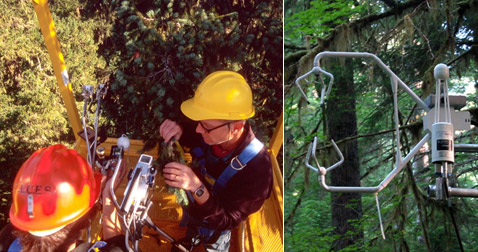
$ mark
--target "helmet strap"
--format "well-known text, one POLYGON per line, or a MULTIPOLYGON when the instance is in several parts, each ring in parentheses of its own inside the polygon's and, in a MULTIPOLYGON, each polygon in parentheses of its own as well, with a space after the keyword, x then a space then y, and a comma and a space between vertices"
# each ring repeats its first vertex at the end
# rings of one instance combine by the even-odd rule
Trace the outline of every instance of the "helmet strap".
POLYGON ((231 134, 232 136, 231 131, 230 124, 227 124, 228 128, 228 136, 226 140, 225 138, 225 140, 218 143, 217 144, 221 149, 225 149, 220 145, 223 144, 224 144, 230 141, 231 139, 232 141, 231 134))
POLYGON ((244 132, 243 128, 238 130, 238 132, 233 134, 232 131, 236 130, 233 127, 231 131, 231 128, 229 124, 228 127, 228 135, 227 139, 217 144, 221 149, 228 150, 227 147, 233 145, 240 139, 243 132, 244 132), (233 139, 234 141, 234 143, 230 143, 233 139), (222 144, 223 144, 223 146, 219 145, 222 144))

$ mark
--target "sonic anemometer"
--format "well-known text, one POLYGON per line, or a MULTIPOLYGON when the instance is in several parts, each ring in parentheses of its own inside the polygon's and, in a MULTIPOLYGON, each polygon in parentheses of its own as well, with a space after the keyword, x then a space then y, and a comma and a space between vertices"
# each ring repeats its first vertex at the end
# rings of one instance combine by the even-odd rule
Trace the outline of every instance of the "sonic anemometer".
MULTIPOLYGON (((453 165, 455 161, 455 154, 457 150, 467 152, 478 152, 477 146, 472 144, 455 144, 455 130, 469 130, 471 126, 470 112, 466 111, 457 111, 467 103, 465 97, 449 95, 448 90, 449 68, 444 64, 438 64, 434 69, 434 77, 436 81, 436 92, 424 101, 417 96, 413 91, 374 54, 359 52, 331 52, 325 51, 315 56, 313 69, 296 79, 295 83, 304 98, 309 102, 307 96, 299 84, 303 79, 306 83, 310 83, 306 78, 314 74, 321 82, 315 87, 320 87, 320 105, 324 104, 332 89, 334 78, 332 74, 324 70, 319 66, 322 58, 365 58, 373 60, 383 71, 389 75, 392 88, 396 144, 394 169, 376 186, 329 186, 326 182, 326 176, 329 172, 343 164, 344 157, 336 143, 332 140, 332 145, 340 158, 338 162, 328 167, 321 167, 315 154, 317 147, 317 136, 310 145, 305 160, 305 165, 318 174, 319 183, 326 191, 333 192, 364 193, 374 193, 375 195, 382 235, 385 239, 378 198, 378 193, 384 189, 403 169, 408 162, 412 159, 427 142, 431 141, 431 154, 432 162, 435 168, 436 180, 434 185, 430 185, 427 190, 429 197, 435 197, 439 200, 447 200, 450 207, 450 197, 478 197, 478 189, 453 187, 454 183, 450 183, 450 179, 453 175, 453 165), (425 134, 421 140, 402 158, 398 111, 398 92, 401 88, 427 114, 423 119, 423 127, 425 134), (328 84, 323 81, 322 74, 327 76, 330 80, 328 84), (311 156, 316 166, 310 164, 311 156)), ((458 231, 454 222, 458 237, 458 231)))

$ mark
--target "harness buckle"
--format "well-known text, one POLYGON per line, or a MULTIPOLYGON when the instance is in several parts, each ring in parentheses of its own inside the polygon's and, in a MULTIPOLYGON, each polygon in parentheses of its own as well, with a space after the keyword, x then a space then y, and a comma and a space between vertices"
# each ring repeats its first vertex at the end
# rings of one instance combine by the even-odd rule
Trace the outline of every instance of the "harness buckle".
POLYGON ((238 158, 238 156, 234 156, 236 157, 232 158, 230 164, 231 168, 233 168, 233 169, 238 171, 243 169, 246 165, 247 164, 242 164, 242 163, 238 158), (234 165, 234 161, 236 161, 239 165, 239 167, 235 167, 234 165))
POLYGON ((96 249, 104 247, 108 244, 107 243, 103 241, 96 241, 88 250, 87 252, 93 252, 97 251, 96 249))

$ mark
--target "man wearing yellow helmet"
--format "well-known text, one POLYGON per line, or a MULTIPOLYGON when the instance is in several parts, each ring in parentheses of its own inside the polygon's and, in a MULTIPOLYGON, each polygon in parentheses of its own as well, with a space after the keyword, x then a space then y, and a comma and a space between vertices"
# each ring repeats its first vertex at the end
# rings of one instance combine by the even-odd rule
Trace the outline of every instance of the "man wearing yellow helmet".
MULTIPOLYGON (((98 199, 101 192, 101 174, 93 171, 85 159, 74 150, 69 149, 62 145, 53 145, 34 152, 27 161, 25 161, 17 173, 13 186, 12 195, 12 203, 9 214, 11 223, 4 227, 0 233, 0 251, 32 251, 39 252, 62 251, 86 251, 93 247, 100 248, 100 251, 127 251, 124 245, 124 236, 119 235, 105 242, 92 244, 79 242, 83 232, 98 211, 98 199)), ((110 206, 109 210, 103 209, 103 211, 113 211, 110 206)))
POLYGON ((272 184, 272 171, 270 159, 265 147, 255 136, 247 120, 254 115, 254 108, 252 104, 252 93, 248 84, 240 74, 230 71, 217 71, 207 76, 199 85, 193 98, 185 101, 181 104, 181 111, 190 119, 196 122, 195 130, 184 128, 174 121, 166 120, 161 124, 159 131, 165 142, 178 138, 184 146, 191 148, 191 153, 194 158, 192 168, 176 162, 172 162, 165 165, 163 172, 166 183, 171 186, 185 189, 192 203, 185 210, 183 216, 183 222, 187 222, 188 231, 183 244, 192 248, 202 242, 207 251, 229 251, 231 229, 237 226, 251 214, 258 211, 271 192, 272 184))

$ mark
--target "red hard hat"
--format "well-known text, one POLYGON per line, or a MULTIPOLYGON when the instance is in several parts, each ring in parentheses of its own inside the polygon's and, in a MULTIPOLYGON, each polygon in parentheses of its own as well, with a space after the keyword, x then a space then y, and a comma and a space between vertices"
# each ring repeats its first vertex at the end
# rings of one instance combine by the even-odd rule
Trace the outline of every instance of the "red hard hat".
POLYGON ((101 184, 101 174, 93 172, 86 160, 75 151, 62 145, 54 145, 47 148, 43 148, 35 152, 22 166, 18 172, 14 181, 12 194, 13 202, 9 214, 12 224, 21 230, 41 233, 59 229, 83 216, 95 203, 99 196, 101 184))

